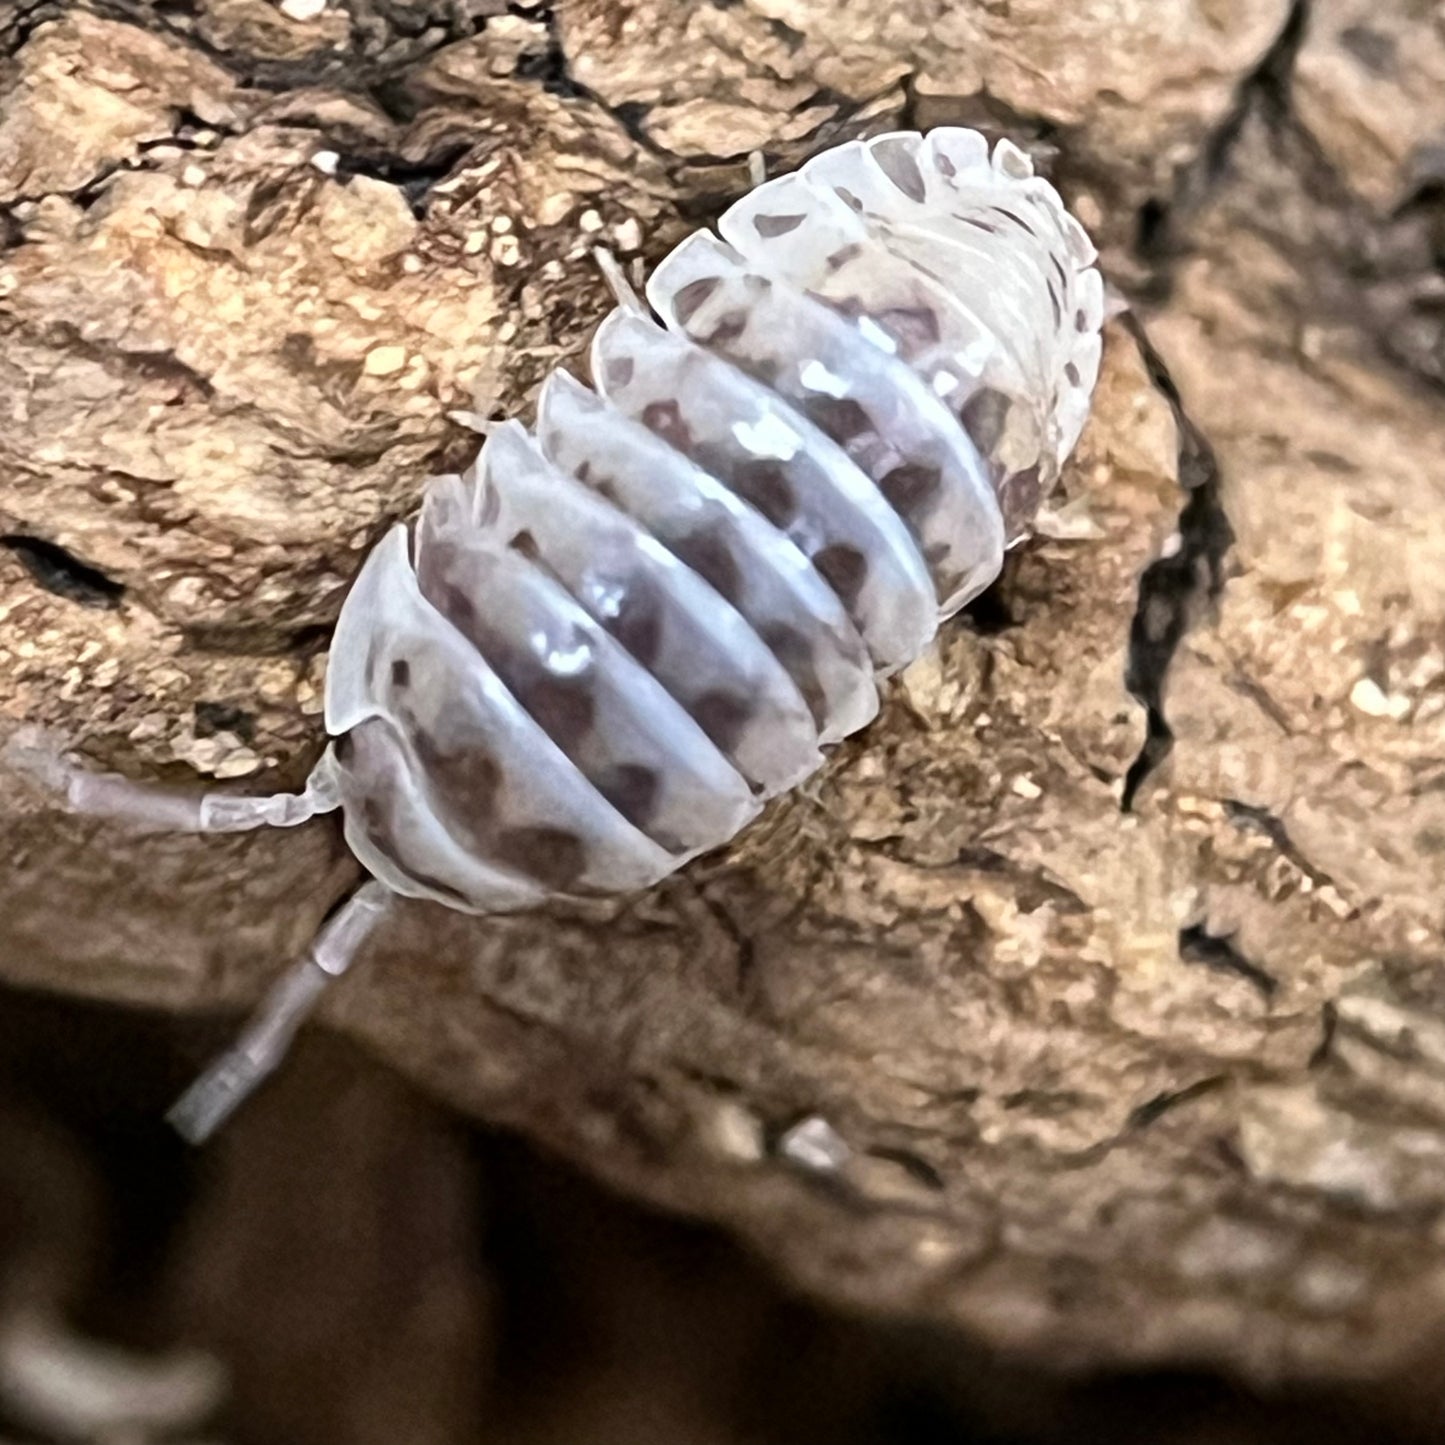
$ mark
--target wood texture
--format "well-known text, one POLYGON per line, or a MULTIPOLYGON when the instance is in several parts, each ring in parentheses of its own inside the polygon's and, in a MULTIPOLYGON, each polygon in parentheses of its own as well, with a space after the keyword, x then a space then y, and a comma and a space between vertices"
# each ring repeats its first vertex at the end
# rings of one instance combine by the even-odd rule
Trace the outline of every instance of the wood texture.
MULTIPOLYGON (((581 352, 607 301, 587 251, 602 241, 631 263, 657 257, 746 187, 746 152, 761 145, 780 168, 837 137, 894 124, 977 123, 1029 145, 1096 233, 1131 314, 1111 326, 1096 413, 1037 540, 1019 550, 999 587, 892 688, 882 719, 726 856, 703 860, 656 894, 603 909, 485 923, 409 906, 330 1005, 329 1021, 479 1118, 513 1124, 634 1196, 721 1222, 807 1287, 857 1310, 959 1324, 983 1341, 1085 1365, 1214 1359, 1263 1380, 1395 1372, 1437 1340, 1445 1310, 1445 1009, 1438 933, 1445 880, 1445 438, 1440 264, 1445 26, 1431 5, 1222 0, 1076 5, 929 0, 563 0, 554 8, 353 0, 300 22, 263 0, 193 0, 193 4, 1 7, 0 500, 0 709, 58 729, 95 762, 146 778, 293 785, 316 754, 327 626, 368 544, 473 443, 450 412, 521 409, 547 368, 581 352)), ((249 840, 139 839, 53 813, 10 778, 3 789, 0 968, 9 982, 179 1010, 245 1006, 355 876, 331 825, 249 840)))

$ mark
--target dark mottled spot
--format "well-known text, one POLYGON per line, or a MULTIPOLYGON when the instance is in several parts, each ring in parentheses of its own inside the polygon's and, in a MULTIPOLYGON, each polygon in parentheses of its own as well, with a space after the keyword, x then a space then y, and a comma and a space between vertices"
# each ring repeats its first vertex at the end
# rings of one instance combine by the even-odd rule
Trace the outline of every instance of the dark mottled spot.
POLYGON ((704 694, 693 702, 690 710, 695 720, 713 743, 725 753, 732 754, 751 714, 751 706, 747 698, 720 690, 715 690, 704 694))
POLYGON ((928 565, 928 574, 933 583, 933 591, 940 602, 945 603, 963 585, 967 575, 954 560, 945 542, 937 542, 930 548, 923 549, 923 559, 928 565))
POLYGON ((863 245, 857 241, 844 246, 827 257, 825 263, 828 270, 834 272, 840 270, 859 256, 863 251, 863 245))
POLYGON ((991 387, 981 387, 964 402, 958 413, 960 423, 981 454, 986 457, 993 456, 1003 436, 1012 402, 1007 395, 991 387))
POLYGON ((1076 365, 1072 362, 1067 362, 1063 369, 1066 377, 1072 386, 1079 386, 1081 382, 1081 375, 1076 365))
POLYGON ((581 839, 566 830, 545 826, 524 826, 502 830, 496 841, 497 856, 500 861, 551 889, 562 890, 571 886, 580 878, 586 868, 586 853, 581 839))
POLYGON ((474 601, 461 587, 449 579, 439 578, 430 586, 423 587, 436 609, 469 638, 475 636, 479 619, 474 601))
POLYGON ((403 872, 407 871, 392 841, 388 830, 390 825, 389 810, 383 807, 374 795, 365 797, 361 807, 362 820, 367 839, 380 855, 403 872))
POLYGON ((900 343, 905 355, 912 354, 937 344, 941 336, 941 328, 938 314, 931 306, 889 308, 876 314, 878 324, 900 343))
POLYGON ((1076 331, 1082 334, 1088 330, 1088 318, 1084 309, 1079 309, 1076 313, 1074 320, 1076 331))
POLYGON ((832 544, 820 550, 812 558, 814 565, 846 607, 851 607, 856 601, 869 573, 867 559, 859 549, 847 544, 832 544))
POLYGON ((725 347, 742 336, 748 328, 750 319, 749 312, 742 308, 735 308, 724 315, 710 332, 697 338, 708 346, 725 347))
POLYGON ((583 460, 576 469, 575 474, 576 478, 585 485, 589 483, 592 473, 592 466, 589 460, 583 460))
POLYGON ((1054 283, 1050 281, 1047 287, 1048 296, 1050 303, 1054 327, 1058 329, 1062 321, 1062 306, 1054 283))
POLYGON ((655 401, 646 406, 641 415, 641 421, 649 429, 680 450, 686 451, 691 448, 693 441, 692 434, 683 417, 679 402, 673 399, 655 401))
POLYGON ((836 187, 835 192, 848 206, 856 212, 862 212, 864 208, 860 199, 845 187, 836 187))
POLYGON ((509 539, 509 546, 515 551, 529 560, 536 561, 540 555, 540 551, 534 535, 529 529, 521 529, 509 539))
POLYGON ((570 756, 575 753, 593 729, 596 717, 596 702, 590 677, 586 675, 565 677, 543 674, 524 683, 518 692, 518 699, 551 740, 570 756))
POLYGON ((779 380, 786 369, 786 363, 770 358, 749 357, 746 361, 746 368, 750 375, 775 390, 779 390, 779 380))
POLYGON ((1000 490, 1000 499, 1007 535, 1013 537, 1019 535, 1034 517, 1042 500, 1041 470, 1035 465, 1006 478, 1000 490))
POLYGON ((619 764, 609 769, 595 780, 595 786, 605 799, 634 826, 643 829, 655 814, 662 787, 661 777, 655 769, 639 764, 619 764))
POLYGON ((726 600, 736 603, 742 592, 741 573, 727 538, 719 528, 698 529, 679 540, 672 547, 674 554, 707 582, 726 600))
POLYGON ((391 682, 393 689, 404 690, 409 687, 411 679, 410 663, 405 659, 397 658, 392 661, 391 668, 391 682))
POLYGON ((955 177, 957 173, 956 165, 946 154, 936 153, 934 157, 935 164, 940 173, 949 178, 955 177))
POLYGON ((704 277, 686 284, 677 291, 673 298, 673 311, 679 323, 685 325, 722 283, 722 277, 704 277))
POLYGON ((1340 43, 1368 69, 1379 75, 1388 76, 1395 72, 1397 64, 1397 43, 1394 37, 1363 25, 1354 25, 1342 30, 1339 35, 1340 43))
POLYGON ((663 630, 663 615, 661 601, 651 581, 639 575, 628 579, 617 614, 606 623, 608 631, 641 666, 651 668, 661 649, 663 630))
POLYGON ((839 398, 823 395, 815 395, 807 398, 801 405, 808 418, 831 438, 845 444, 874 430, 874 424, 865 409, 853 398, 839 398))
POLYGON ((610 388, 625 388, 632 380, 635 370, 635 361, 630 356, 612 356, 605 361, 605 383, 610 388))
POLYGON ((729 480, 732 490, 749 503, 769 521, 779 528, 786 528, 797 516, 798 506, 796 497, 783 465, 777 461, 755 460, 738 467, 729 480))
POLYGON ((496 797, 502 782, 502 769, 475 734, 459 745, 440 746, 433 733, 414 719, 409 719, 408 735, 432 795, 445 800, 448 809, 464 821, 473 832, 487 823, 495 810, 496 797))
POLYGON ((776 622, 760 626, 759 636, 788 674, 802 695, 816 723, 821 726, 826 720, 826 698, 818 676, 813 646, 804 632, 786 623, 776 622))
POLYGON ((915 519, 930 506, 937 496, 942 484, 942 474, 940 468, 914 463, 905 463, 888 472, 879 483, 880 490, 899 514, 907 519, 915 519))
POLYGON ((810 299, 821 302, 839 314, 851 320, 856 320, 869 312, 868 308, 858 296, 828 297, 813 291, 806 292, 810 299))
POLYGON ((885 144, 874 148, 873 154, 887 176, 904 195, 916 202, 922 202, 927 194, 923 176, 914 157, 899 145, 885 144))
POLYGON ((787 234, 797 229, 805 219, 803 213, 787 215, 775 215, 757 214, 754 219, 754 228, 761 237, 768 239, 787 234))
POLYGON ((942 602, 952 597, 964 581, 966 575, 952 562, 950 547, 945 543, 935 543, 925 548, 923 556, 938 599, 942 602))

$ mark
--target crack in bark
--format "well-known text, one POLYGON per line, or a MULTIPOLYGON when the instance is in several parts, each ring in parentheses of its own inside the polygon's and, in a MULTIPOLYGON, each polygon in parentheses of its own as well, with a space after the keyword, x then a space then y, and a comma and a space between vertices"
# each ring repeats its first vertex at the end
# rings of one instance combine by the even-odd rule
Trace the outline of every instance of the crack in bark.
POLYGON ((1137 316, 1129 311, 1122 323, 1137 344, 1152 383, 1170 406, 1179 432, 1178 472, 1186 500, 1178 520, 1177 545, 1170 547, 1142 573, 1129 637, 1126 688, 1146 709, 1146 739, 1126 774, 1121 809, 1131 812, 1142 786, 1172 751, 1174 736, 1164 711, 1167 676, 1179 647, 1202 605, 1213 605, 1225 581, 1224 560, 1235 539, 1220 498, 1220 471, 1214 451, 1201 430, 1190 419, 1172 377, 1137 316))
POLYGON ((29 533, 15 532, 0 536, 0 545, 13 554, 37 584, 50 593, 83 606, 110 609, 118 608, 125 595, 126 588, 99 569, 85 562, 61 545, 29 533))
POLYGON ((1241 828, 1252 828, 1264 834, 1280 854, 1290 862, 1317 887, 1332 889, 1343 897, 1342 889, 1332 875, 1312 864, 1293 841, 1284 822, 1265 808, 1226 798, 1223 802, 1227 818, 1241 828))
POLYGON ((1209 1076, 1176 1090, 1164 1091, 1154 1096, 1131 1111, 1126 1126, 1126 1130, 1138 1131, 1147 1127, 1172 1110, 1218 1090, 1228 1082, 1229 1076, 1225 1074, 1209 1076))
POLYGON ((1180 961, 1198 964, 1215 971, 1239 977, 1257 989, 1266 1000, 1271 999, 1278 990, 1278 980, 1265 969, 1248 958, 1234 946, 1231 935, 1213 936, 1202 923, 1181 929, 1178 940, 1180 961))
MULTIPOLYGON (((1176 544, 1146 569, 1140 580, 1137 604, 1130 635, 1126 686, 1146 710, 1146 740, 1126 775, 1121 809, 1131 811, 1145 782, 1170 754, 1175 739, 1165 713, 1165 689, 1173 659, 1201 607, 1213 605, 1224 587, 1224 560, 1233 543, 1233 532, 1222 503, 1219 464, 1207 437, 1189 416, 1176 384, 1137 315, 1128 311, 1122 322, 1138 344, 1150 377, 1171 408, 1179 431, 1179 481, 1187 497, 1179 518, 1176 544)), ((1141 207, 1135 252, 1155 270, 1145 289, 1157 297, 1168 293, 1173 262, 1181 253, 1179 221, 1196 213, 1227 175, 1230 159, 1250 118, 1259 114, 1276 133, 1291 120, 1294 69, 1312 17, 1312 0, 1295 0, 1279 35, 1239 86, 1234 104, 1214 129, 1191 164, 1177 171, 1173 195, 1167 200, 1155 198, 1141 207)))
POLYGON ((1313 0, 1295 0, 1278 36, 1238 86, 1233 104, 1212 130, 1194 158, 1176 171, 1172 196, 1150 198, 1140 210, 1135 249, 1140 258, 1158 268, 1152 283, 1167 292, 1170 279, 1168 265, 1184 248, 1180 236, 1180 221, 1194 214, 1211 197, 1228 172, 1229 162, 1249 120, 1257 115, 1277 131, 1292 114, 1292 92, 1295 63, 1309 30, 1313 0))

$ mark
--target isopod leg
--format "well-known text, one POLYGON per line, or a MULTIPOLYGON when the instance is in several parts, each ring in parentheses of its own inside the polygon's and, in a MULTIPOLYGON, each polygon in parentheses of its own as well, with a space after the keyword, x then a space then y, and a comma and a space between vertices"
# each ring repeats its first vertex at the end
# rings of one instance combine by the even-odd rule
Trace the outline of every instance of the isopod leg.
POLYGON ((313 772, 302 793, 249 796, 220 792, 179 791, 139 783, 119 775, 94 771, 69 759, 61 748, 37 729, 23 729, 11 737, 4 750, 5 762, 74 813, 117 821, 141 831, 224 833, 295 826, 338 806, 327 755, 313 772))
POLYGON ((629 280, 620 262, 610 249, 601 246, 593 248, 592 254, 595 262, 619 307, 625 310, 645 316, 650 314, 647 306, 629 280))
POLYGON ((361 886, 323 926, 304 958, 283 973, 269 991, 235 1043, 208 1066, 166 1115, 173 1128, 189 1143, 202 1144, 282 1062, 297 1031, 315 1007, 328 984, 348 969, 383 917, 394 895, 382 883, 371 881, 361 886))

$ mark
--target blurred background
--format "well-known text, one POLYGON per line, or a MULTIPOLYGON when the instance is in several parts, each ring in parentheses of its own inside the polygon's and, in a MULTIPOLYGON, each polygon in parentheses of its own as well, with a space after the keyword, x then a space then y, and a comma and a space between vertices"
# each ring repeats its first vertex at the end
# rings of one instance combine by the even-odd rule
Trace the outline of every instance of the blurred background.
POLYGON ((713 1229, 643 1212, 513 1138, 481 1130, 437 1107, 350 1044, 319 1033, 304 1038, 289 1068, 205 1151, 186 1149, 159 1120, 165 1106, 231 1022, 196 1023, 10 991, 0 993, 0 1442, 214 1442, 235 1445, 783 1445, 1065 1445, 1104 1441, 1130 1445, 1379 1445, 1440 1439, 1439 1382, 1427 1378, 1263 1397, 1204 1372, 1063 1379, 1035 1363, 988 1356, 960 1336, 833 1315, 785 1291, 755 1260, 713 1229))

